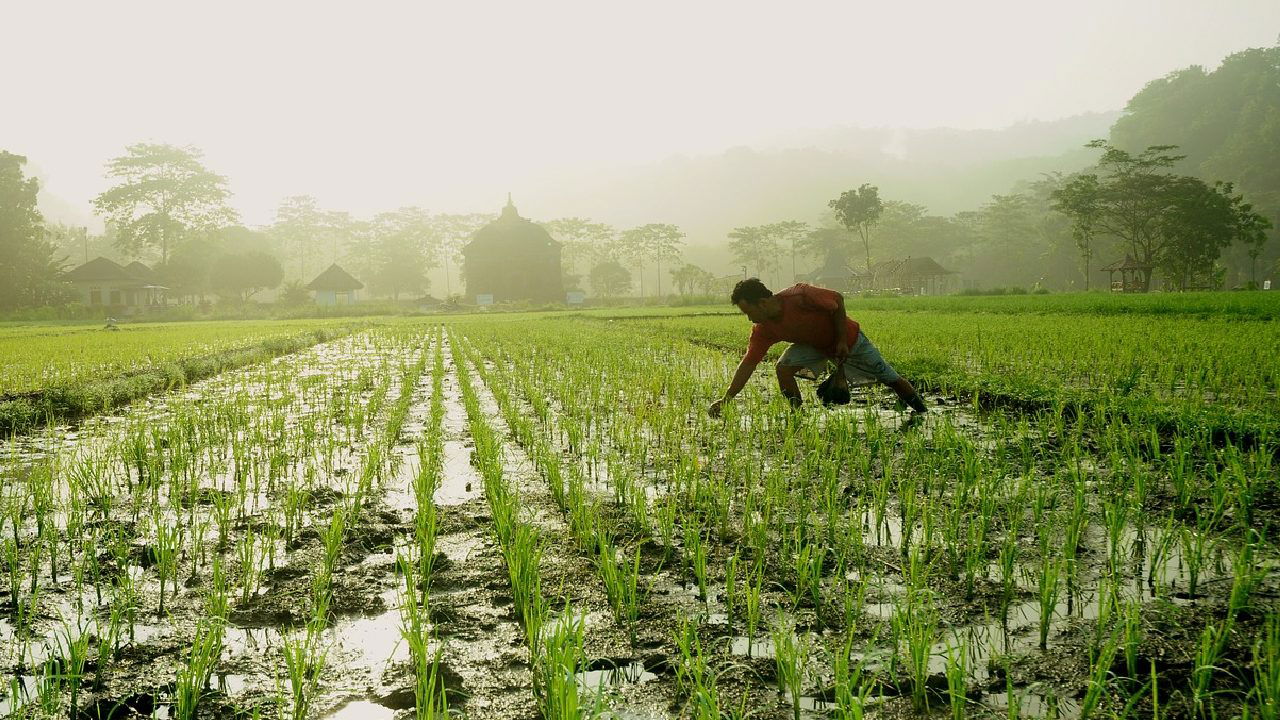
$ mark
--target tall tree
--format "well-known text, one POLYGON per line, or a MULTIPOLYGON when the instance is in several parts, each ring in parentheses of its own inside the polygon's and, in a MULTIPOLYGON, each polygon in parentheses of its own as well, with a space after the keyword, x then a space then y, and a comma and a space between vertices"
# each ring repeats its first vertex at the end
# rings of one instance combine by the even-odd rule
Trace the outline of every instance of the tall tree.
POLYGON ((66 298, 66 286, 59 281, 62 271, 62 258, 57 255, 57 246, 46 237, 43 218, 37 207, 38 181, 24 176, 23 167, 27 158, 0 150, 0 311, 50 304, 66 298))
POLYGON ((856 232, 863 242, 867 270, 871 268, 870 238, 872 228, 876 225, 885 207, 879 196, 878 187, 864 183, 856 190, 848 190, 829 202, 829 207, 833 210, 838 221, 851 232, 856 232))
POLYGON ((166 263, 172 248, 195 232, 208 230, 234 223, 238 215, 226 204, 229 197, 225 178, 210 171, 201 163, 202 153, 193 147, 180 147, 164 144, 139 143, 126 147, 126 154, 108 162, 107 176, 120 182, 92 200, 94 207, 114 227, 121 250, 136 255, 151 246, 159 251, 161 264, 166 263))
POLYGON ((415 207, 405 207, 393 212, 382 213, 375 217, 373 224, 376 241, 375 253, 377 268, 373 276, 375 284, 398 299, 401 292, 416 292, 428 287, 427 270, 434 265, 440 249, 440 239, 433 217, 423 209, 415 207))
POLYGON ((714 278, 711 273, 693 264, 686 263, 683 265, 670 271, 673 283, 681 295, 685 295, 693 293, 699 289, 708 287, 714 278))
POLYGON ((614 235, 614 229, 607 224, 593 222, 589 218, 569 217, 549 221, 542 224, 553 237, 561 243, 561 257, 563 273, 568 277, 578 277, 579 263, 583 261, 601 260, 603 254, 607 252, 614 235))
POLYGON ((307 270, 307 262, 317 251, 321 244, 327 222, 325 213, 318 208, 315 198, 305 195, 286 197, 277 208, 275 222, 270 228, 270 233, 287 247, 292 249, 298 262, 298 280, 304 284, 310 280, 307 270))
MULTIPOLYGON (((1094 140, 1086 146, 1104 151, 1098 164, 1100 178, 1094 195, 1076 200, 1096 210, 1091 226, 1118 239, 1133 258, 1144 265, 1156 266, 1167 237, 1160 222, 1170 210, 1174 198, 1169 189, 1177 178, 1168 170, 1185 156, 1170 154, 1177 146, 1155 144, 1136 154, 1120 149, 1103 140, 1094 140)), ((1139 280, 1144 290, 1150 288, 1150 272, 1139 272, 1139 280)), ((1072 218, 1079 222, 1079 215, 1072 218)))
POLYGON ((1096 249, 1097 226, 1101 208, 1099 204, 1101 196, 1098 175, 1091 173, 1081 173, 1064 182, 1061 186, 1052 192, 1051 199, 1053 208, 1072 220, 1072 238, 1083 262, 1084 270, 1084 287, 1087 292, 1090 288, 1091 262, 1096 249))
POLYGON ((764 277, 778 251, 777 236, 769 226, 743 226, 735 228, 728 233, 730 251, 736 262, 748 268, 753 268, 757 277, 764 277))
POLYGON ((805 222, 789 220, 771 224, 767 226, 769 234, 773 237, 773 242, 789 248, 791 267, 791 275, 790 282, 795 284, 797 277, 796 257, 798 244, 802 242, 809 232, 809 225, 805 222))
POLYGON ((650 223, 623 231, 621 248, 628 258, 636 262, 639 266, 641 297, 644 295, 644 278, 643 269, 645 260, 654 260, 657 266, 658 280, 658 295, 661 295, 661 265, 663 260, 672 260, 677 257, 685 235, 675 224, 650 223))
POLYGON ((493 214, 476 213, 468 214, 442 214, 434 215, 431 219, 439 249, 439 256, 443 263, 446 295, 453 295, 450 262, 455 267, 459 267, 462 261, 461 251, 473 233, 496 218, 493 214))

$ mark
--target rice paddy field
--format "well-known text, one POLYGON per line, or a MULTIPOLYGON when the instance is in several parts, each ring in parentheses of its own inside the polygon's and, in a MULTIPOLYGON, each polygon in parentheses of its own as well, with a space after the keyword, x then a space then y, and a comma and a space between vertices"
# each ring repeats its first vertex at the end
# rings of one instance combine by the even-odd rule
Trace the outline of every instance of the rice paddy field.
POLYGON ((1081 300, 1010 298, 1031 308, 992 305, 1003 298, 850 302, 850 311, 893 364, 924 391, 932 412, 910 419, 885 388, 860 389, 849 407, 788 409, 765 367, 719 419, 705 412, 726 386, 750 328, 736 313, 661 309, 421 318, 360 327, 310 346, 155 393, 110 412, 9 436, 0 452, 0 715, 24 718, 770 718, 1280 718, 1280 579, 1274 531, 1280 516, 1276 309, 1255 294, 1242 305, 1169 310, 1143 297, 1126 312, 1093 311, 1081 300))

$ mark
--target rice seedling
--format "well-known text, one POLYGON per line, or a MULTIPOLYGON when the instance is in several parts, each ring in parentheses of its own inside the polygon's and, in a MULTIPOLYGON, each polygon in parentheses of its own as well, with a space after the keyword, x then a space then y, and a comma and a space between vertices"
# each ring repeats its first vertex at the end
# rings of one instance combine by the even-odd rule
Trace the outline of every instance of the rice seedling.
POLYGON ((1211 700, 1214 694, 1212 689, 1215 674, 1223 670, 1218 665, 1222 657, 1231 631, 1232 623, 1229 618, 1219 625, 1208 623, 1201 634, 1195 657, 1190 683, 1192 705, 1197 715, 1203 718, 1208 718, 1212 716, 1211 700))
POLYGON ((832 654, 833 692, 834 698, 833 717, 837 720, 861 720, 865 717, 869 697, 874 687, 873 683, 870 679, 864 678, 864 664, 862 660, 853 661, 853 633, 848 632, 835 644, 832 654))
POLYGON ((221 655, 223 639, 222 619, 216 616, 199 624, 196 629, 194 639, 187 657, 186 665, 179 669, 175 686, 175 716, 181 720, 190 720, 196 717, 200 700, 215 666, 221 655))
POLYGON ((1042 650, 1047 648, 1048 637, 1054 615, 1060 595, 1060 581, 1062 570, 1062 562, 1046 555, 1042 561, 1038 578, 1039 628, 1039 646, 1042 650))
POLYGON ((927 591, 912 591, 907 594, 905 601, 895 606, 892 618, 892 626, 896 646, 905 650, 905 663, 911 683, 911 692, 913 704, 917 710, 926 711, 930 707, 927 682, 930 673, 929 667, 937 632, 938 618, 927 591))
POLYGON ((1121 632, 1117 629, 1113 629, 1097 651, 1092 653, 1090 675, 1087 687, 1080 704, 1080 720, 1088 720, 1107 693, 1110 686, 1111 669, 1121 641, 1121 632))
POLYGON ((775 620, 771 633, 775 655, 775 662, 779 693, 787 697, 791 705, 793 720, 799 720, 801 716, 801 699, 809 673, 810 649, 807 636, 798 635, 794 621, 780 612, 775 620))
POLYGON ((954 645, 948 640, 945 655, 945 673, 948 689, 948 696, 953 720, 963 720, 966 714, 968 699, 968 682, 969 676, 967 654, 963 639, 958 639, 958 643, 954 645))
POLYGON ((70 707, 73 714, 79 711, 79 696, 91 637, 84 627, 72 627, 64 625, 55 637, 59 657, 60 673, 60 684, 70 690, 70 707))
POLYGON ((567 605, 557 621, 551 625, 542 646, 542 654, 538 661, 538 671, 542 678, 543 694, 540 699, 543 717, 558 720, 575 720, 593 715, 589 711, 590 707, 581 696, 576 674, 583 660, 584 618, 580 615, 575 616, 567 605))
POLYGON ((326 659, 326 652, 321 643, 321 625, 317 620, 313 620, 300 630, 295 630, 285 633, 281 639, 281 647, 290 693, 291 718, 298 720, 309 717, 312 698, 326 659))
POLYGON ((1255 641, 1252 649, 1253 669, 1253 688, 1250 692, 1250 706, 1261 720, 1277 720, 1280 716, 1280 615, 1271 615, 1267 616, 1261 636, 1255 641))

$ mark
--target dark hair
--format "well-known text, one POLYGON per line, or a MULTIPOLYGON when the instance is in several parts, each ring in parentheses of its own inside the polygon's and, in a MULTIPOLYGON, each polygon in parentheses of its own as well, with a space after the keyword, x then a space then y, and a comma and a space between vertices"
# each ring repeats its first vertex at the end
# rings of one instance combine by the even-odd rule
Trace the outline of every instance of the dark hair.
POLYGON ((762 282, 759 278, 754 277, 739 281, 735 284, 731 296, 731 303, 736 305, 741 301, 746 301, 754 305, 764 299, 774 295, 762 282))

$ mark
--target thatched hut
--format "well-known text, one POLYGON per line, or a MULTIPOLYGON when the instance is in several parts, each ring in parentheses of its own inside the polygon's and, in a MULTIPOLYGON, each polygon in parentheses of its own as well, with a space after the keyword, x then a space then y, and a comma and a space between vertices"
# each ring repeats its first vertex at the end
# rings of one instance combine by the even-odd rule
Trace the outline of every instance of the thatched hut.
POLYGON ((315 304, 324 306, 349 305, 356 303, 358 299, 358 292, 364 288, 364 284, 335 263, 334 263, 307 285, 307 289, 314 292, 315 304))

